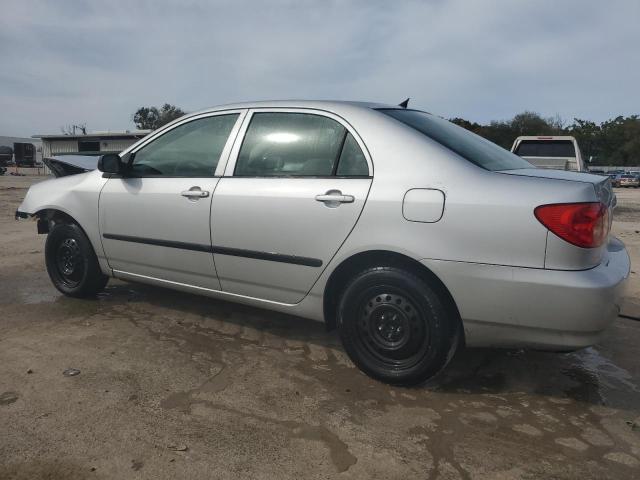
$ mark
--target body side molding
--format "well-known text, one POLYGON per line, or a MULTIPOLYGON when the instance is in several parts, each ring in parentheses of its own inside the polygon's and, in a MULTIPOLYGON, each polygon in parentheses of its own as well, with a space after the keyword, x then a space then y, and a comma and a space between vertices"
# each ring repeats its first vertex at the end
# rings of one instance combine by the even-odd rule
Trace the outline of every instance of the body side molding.
POLYGON ((104 233, 103 238, 108 239, 136 243, 160 246, 194 251, 207 252, 223 255, 235 256, 247 258, 314 267, 320 267, 323 263, 321 259, 269 252, 265 252, 218 246, 213 246, 201 244, 183 242, 115 234, 108 233, 104 233))

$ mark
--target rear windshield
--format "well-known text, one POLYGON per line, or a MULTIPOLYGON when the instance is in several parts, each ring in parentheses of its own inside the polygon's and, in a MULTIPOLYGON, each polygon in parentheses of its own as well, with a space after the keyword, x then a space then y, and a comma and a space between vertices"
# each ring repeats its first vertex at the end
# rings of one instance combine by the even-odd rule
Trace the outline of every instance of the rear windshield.
POLYGON ((379 109, 379 111, 413 128, 474 164, 487 170, 496 171, 535 168, 532 164, 491 142, 465 129, 445 120, 421 111, 404 109, 379 109))
POLYGON ((515 153, 520 156, 533 157, 575 157, 575 150, 573 142, 569 140, 522 140, 516 149, 515 153))

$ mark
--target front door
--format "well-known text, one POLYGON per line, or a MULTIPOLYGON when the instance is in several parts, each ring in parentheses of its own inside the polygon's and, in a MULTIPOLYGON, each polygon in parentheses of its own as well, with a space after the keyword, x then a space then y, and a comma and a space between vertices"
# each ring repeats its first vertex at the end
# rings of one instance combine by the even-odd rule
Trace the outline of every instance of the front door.
POLYGON ((224 176, 217 186, 212 205, 212 239, 215 262, 223 291, 285 303, 296 303, 302 300, 352 230, 365 203, 372 180, 370 165, 353 133, 332 115, 300 111, 262 111, 253 111, 244 128, 244 140, 237 143, 224 176))
POLYGON ((125 274, 218 290, 220 287, 211 250, 210 221, 211 198, 219 180, 216 174, 221 159, 228 156, 241 112, 226 112, 186 120, 133 151, 129 169, 123 178, 112 178, 107 181, 100 194, 99 209, 101 236, 107 259, 115 274, 125 274))

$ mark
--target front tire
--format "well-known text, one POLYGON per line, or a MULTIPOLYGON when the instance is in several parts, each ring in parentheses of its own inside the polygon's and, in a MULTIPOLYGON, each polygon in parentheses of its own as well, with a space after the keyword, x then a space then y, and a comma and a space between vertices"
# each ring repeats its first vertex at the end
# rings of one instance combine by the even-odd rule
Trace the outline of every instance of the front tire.
POLYGON ((45 247, 45 255, 46 267, 53 284, 59 291, 68 296, 81 298, 93 296, 104 289, 108 281, 108 277, 102 273, 92 246, 88 238, 79 226, 75 224, 56 224, 48 235, 45 247))
POLYGON ((455 352, 458 344, 459 323, 436 290, 422 279, 407 271, 393 267, 376 267, 364 271, 354 277, 347 286, 338 306, 338 326, 343 345, 351 360, 366 374, 383 382, 399 385, 413 385, 425 382, 444 368, 455 352))

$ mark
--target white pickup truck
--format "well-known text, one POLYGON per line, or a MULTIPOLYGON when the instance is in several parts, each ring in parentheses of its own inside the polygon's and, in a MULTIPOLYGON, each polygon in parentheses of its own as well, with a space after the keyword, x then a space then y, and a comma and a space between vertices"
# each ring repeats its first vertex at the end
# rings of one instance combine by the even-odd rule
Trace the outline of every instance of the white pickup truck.
POLYGON ((571 136, 521 136, 516 138, 512 147, 511 152, 525 159, 536 166, 540 168, 576 171, 587 171, 577 142, 575 138, 571 136))

